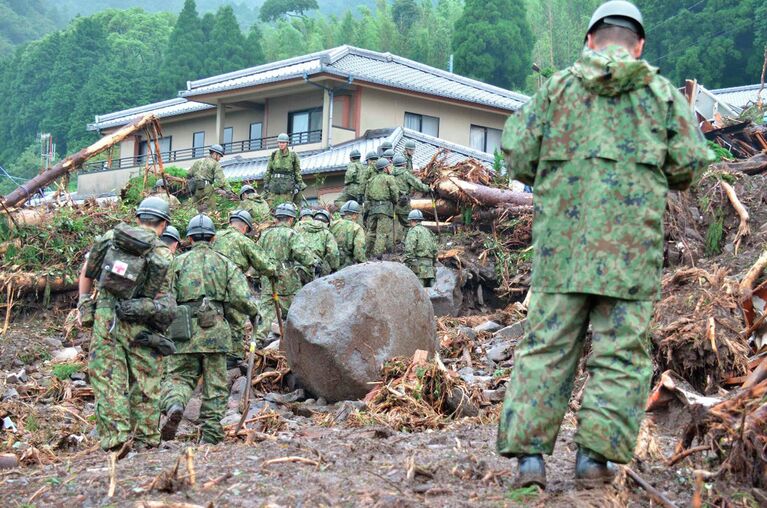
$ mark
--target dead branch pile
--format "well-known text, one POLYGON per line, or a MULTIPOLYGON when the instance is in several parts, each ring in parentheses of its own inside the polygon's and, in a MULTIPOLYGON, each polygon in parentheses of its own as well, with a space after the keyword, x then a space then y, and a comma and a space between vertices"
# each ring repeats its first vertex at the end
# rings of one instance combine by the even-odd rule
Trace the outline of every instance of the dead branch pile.
POLYGON ((737 282, 727 278, 728 269, 716 267, 711 272, 698 268, 683 268, 664 278, 662 284, 662 299, 655 307, 653 339, 657 348, 655 362, 659 371, 672 370, 680 375, 698 390, 708 393, 714 390, 728 377, 744 375, 747 371, 750 346, 740 335, 744 325, 741 311, 736 299, 738 294, 737 282))
POLYGON ((285 378, 291 371, 284 353, 278 350, 272 349, 265 350, 257 350, 253 370, 252 386, 255 391, 263 393, 280 392, 285 390, 285 378))
POLYGON ((454 418, 465 416, 476 416, 481 394, 470 391, 456 373, 446 369, 438 359, 427 362, 413 361, 408 358, 395 358, 385 363, 382 369, 383 381, 365 397, 369 417, 376 423, 390 427, 398 431, 406 431, 410 432, 442 428, 454 418))

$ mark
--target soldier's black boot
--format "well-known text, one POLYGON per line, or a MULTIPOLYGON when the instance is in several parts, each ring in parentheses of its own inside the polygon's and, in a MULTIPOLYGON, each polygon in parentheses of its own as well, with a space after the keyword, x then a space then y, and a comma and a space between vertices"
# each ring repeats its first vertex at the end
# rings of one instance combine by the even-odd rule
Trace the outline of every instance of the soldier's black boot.
POLYGON ((167 412, 167 419, 161 430, 161 436, 162 440, 167 441, 173 440, 177 431, 179 425, 183 417, 184 409, 180 404, 173 404, 167 412))
POLYGON ((546 475, 544 459, 541 454, 535 454, 533 455, 526 455, 518 457, 518 473, 514 483, 515 487, 519 488, 536 485, 543 489, 546 487, 546 475))
POLYGON ((611 482, 615 477, 618 471, 616 466, 597 453, 584 448, 579 448, 576 455, 575 473, 576 485, 581 488, 594 488, 611 482))

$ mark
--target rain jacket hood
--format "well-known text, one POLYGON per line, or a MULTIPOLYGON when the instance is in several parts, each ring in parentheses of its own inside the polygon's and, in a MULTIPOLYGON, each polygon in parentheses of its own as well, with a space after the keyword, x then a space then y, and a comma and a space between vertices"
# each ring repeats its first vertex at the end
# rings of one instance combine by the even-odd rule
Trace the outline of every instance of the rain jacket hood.
POLYGON ((586 89, 601 96, 616 96, 626 92, 647 86, 651 83, 658 71, 656 67, 649 65, 646 61, 634 59, 626 49, 620 46, 612 45, 597 51, 585 49, 572 69, 573 73, 582 80, 586 89))

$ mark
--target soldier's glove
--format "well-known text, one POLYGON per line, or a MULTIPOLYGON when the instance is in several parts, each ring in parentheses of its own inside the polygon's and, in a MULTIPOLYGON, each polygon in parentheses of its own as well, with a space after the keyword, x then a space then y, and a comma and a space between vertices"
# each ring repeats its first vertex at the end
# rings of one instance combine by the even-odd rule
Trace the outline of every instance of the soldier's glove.
POLYGON ((115 307, 117 317, 122 321, 132 323, 146 322, 151 318, 156 311, 155 302, 149 298, 134 298, 136 299, 123 300, 117 303, 115 307))
POLYGON ((95 305, 96 303, 91 294, 81 294, 79 297, 77 306, 78 314, 78 323, 84 327, 89 327, 93 326, 95 315, 95 305))
POLYGON ((408 206, 410 201, 408 196, 404 196, 404 195, 400 197, 397 204, 399 205, 397 206, 403 207, 408 206))
POLYGON ((295 184, 293 190, 293 195, 299 194, 298 193, 302 190, 300 186, 297 184, 295 184))
POLYGON ((170 295, 160 295, 153 302, 154 306, 154 310, 152 314, 150 314, 149 324, 157 331, 164 332, 167 328, 175 320, 177 313, 177 304, 174 297, 170 295))
POLYGON ((151 347, 164 356, 168 356, 176 353, 175 343, 159 333, 154 333, 147 331, 143 331, 137 334, 132 343, 133 346, 138 346, 151 347))

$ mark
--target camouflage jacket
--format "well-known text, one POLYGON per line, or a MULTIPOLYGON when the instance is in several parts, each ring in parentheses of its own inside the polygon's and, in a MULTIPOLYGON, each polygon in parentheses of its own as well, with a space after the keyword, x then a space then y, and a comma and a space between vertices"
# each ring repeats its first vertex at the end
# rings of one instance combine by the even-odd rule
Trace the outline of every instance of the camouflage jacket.
POLYGON ((322 276, 327 275, 338 269, 339 265, 339 251, 338 246, 334 237, 330 232, 325 224, 319 221, 313 220, 299 223, 301 227, 298 230, 301 234, 307 246, 311 248, 315 255, 321 260, 322 266, 322 276))
POLYGON ((150 193, 148 197, 157 197, 165 201, 169 204, 170 209, 173 210, 177 209, 181 204, 178 198, 174 194, 166 193, 163 189, 162 191, 154 191, 150 193))
POLYGON ((366 189, 365 198, 366 209, 369 214, 380 214, 393 216, 395 206, 399 198, 400 194, 399 188, 395 177, 384 172, 379 172, 369 179, 366 189))
POLYGON ((245 199, 241 200, 238 208, 249 212, 253 220, 254 227, 258 224, 269 221, 271 218, 271 210, 269 204, 260 196, 254 196, 250 195, 246 195, 245 199))
POLYGON ((360 195, 361 185, 362 180, 366 175, 366 168, 361 162, 355 161, 348 164, 344 179, 344 183, 345 189, 348 195, 356 197, 360 195))
POLYGON ((174 259, 170 272, 170 285, 179 305, 188 304, 193 315, 203 298, 207 298, 217 313, 213 326, 201 329, 196 318, 192 319, 192 338, 188 341, 176 343, 177 353, 227 352, 231 346, 231 332, 225 316, 232 309, 252 317, 257 314, 256 301, 252 296, 246 279, 241 270, 231 261, 217 252, 206 242, 193 243, 192 249, 174 259))
MULTIPOLYGON (((306 244, 301 234, 290 227, 285 223, 279 223, 263 231, 257 243, 277 266, 277 282, 276 289, 278 294, 282 296, 290 296, 295 294, 302 286, 299 270, 306 274, 313 274, 314 266, 318 265, 320 261, 311 249, 306 244)), ((271 284, 268 278, 262 277, 260 286, 264 289, 271 288, 271 284)))
POLYGON ((403 154, 406 160, 406 169, 411 173, 413 172, 414 168, 412 156, 411 156, 406 153, 403 154))
POLYGON ((257 244, 234 227, 230 226, 228 228, 218 231, 213 242, 213 249, 222 254, 235 263, 244 274, 252 267, 259 276, 263 275, 268 277, 272 277, 276 275, 276 266, 272 260, 268 258, 257 244))
POLYGON ((521 110, 507 120, 502 137, 502 150, 514 178, 534 187, 534 253, 532 287, 541 292, 586 293, 636 300, 654 299, 659 295, 663 255, 663 217, 668 189, 685 189, 709 160, 710 154, 688 104, 674 86, 645 61, 633 59, 624 48, 611 46, 599 52, 585 50, 574 65, 553 75, 521 110))
POLYGON ((414 191, 427 193, 430 191, 430 187, 422 182, 417 178, 410 171, 403 167, 395 167, 392 175, 396 178, 401 197, 402 196, 411 196, 414 191))
POLYGON ((339 263, 339 268, 343 268, 358 263, 362 263, 366 261, 366 237, 364 229, 357 222, 342 218, 332 223, 329 228, 335 239, 338 246, 340 260, 339 263))
POLYGON ((438 246, 435 238, 432 232, 428 230, 425 226, 419 224, 409 229, 405 241, 405 258, 406 262, 418 260, 427 260, 434 264, 438 251, 438 246))
POLYGON ((363 170, 359 178, 359 194, 364 203, 364 198, 366 193, 367 185, 372 177, 376 174, 375 164, 368 164, 363 166, 363 170))
POLYGON ((270 155, 264 179, 264 189, 271 194, 293 194, 295 185, 299 186, 299 190, 304 190, 306 186, 302 179, 299 156, 293 151, 288 149, 287 154, 278 149, 270 155))
MULTIPOLYGON (((188 171, 187 175, 187 179, 194 179, 200 182, 203 180, 213 187, 228 190, 229 186, 220 163, 211 157, 207 157, 195 162, 188 171)), ((204 187, 198 184, 198 191, 204 187)))

